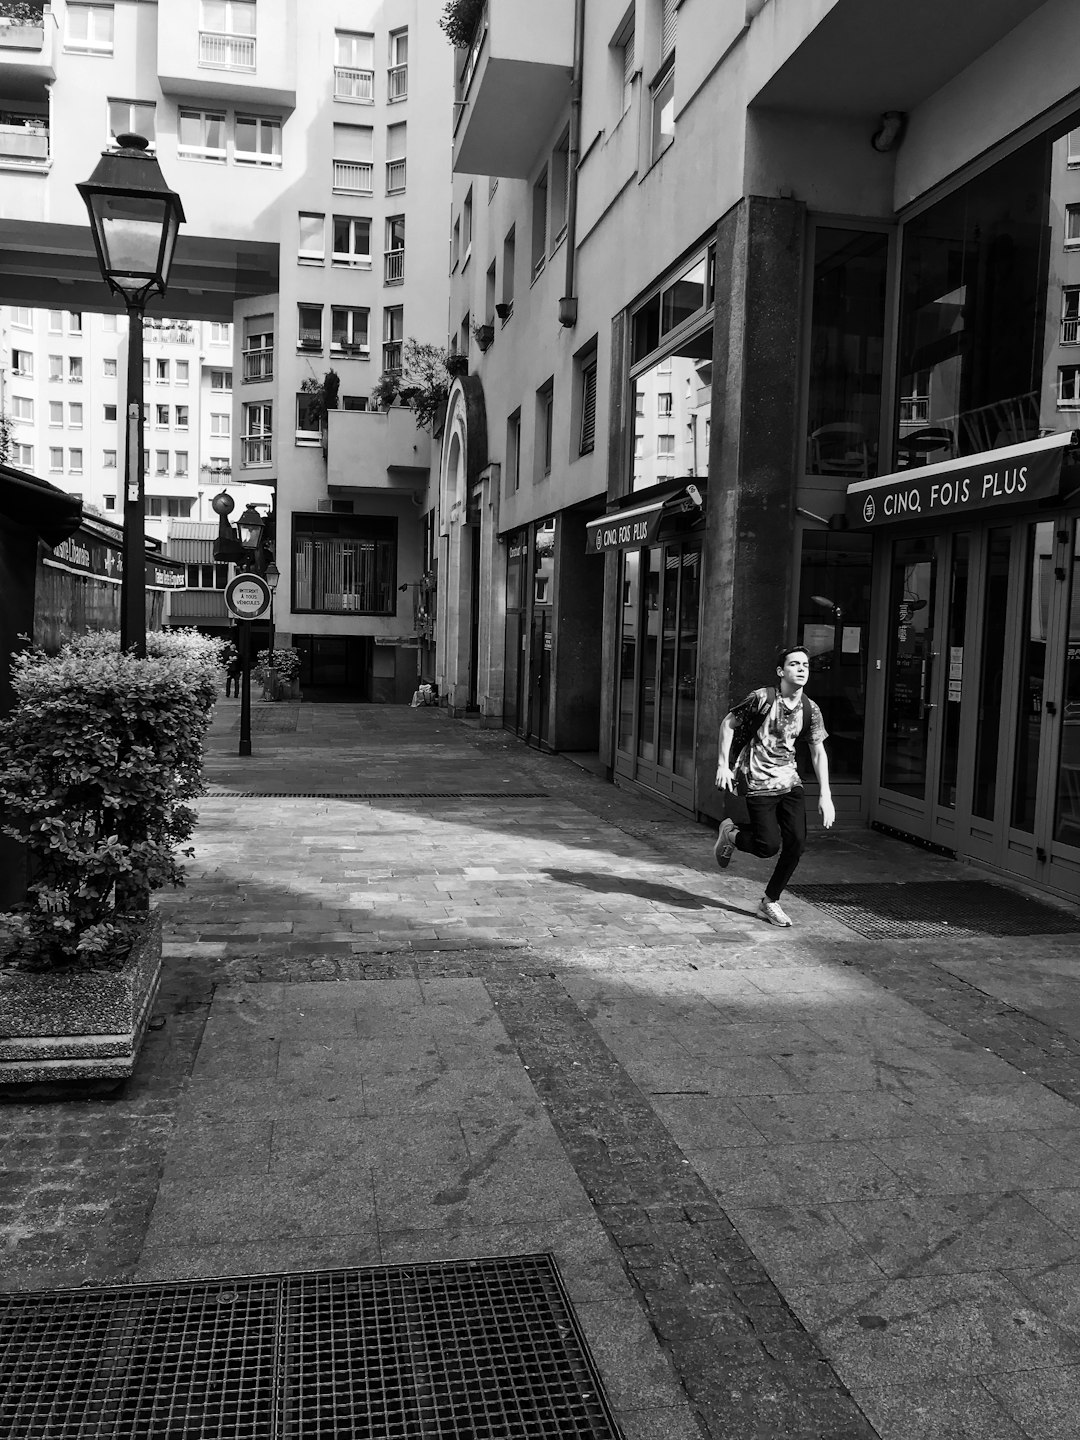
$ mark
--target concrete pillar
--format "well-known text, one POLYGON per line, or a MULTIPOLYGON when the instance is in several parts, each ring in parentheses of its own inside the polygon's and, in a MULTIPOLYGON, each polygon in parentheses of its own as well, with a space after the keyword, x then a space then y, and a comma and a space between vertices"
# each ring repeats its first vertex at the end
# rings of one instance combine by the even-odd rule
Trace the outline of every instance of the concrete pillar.
POLYGON ((553 620, 553 685, 554 705, 549 744, 556 750, 598 750, 600 741, 601 692, 610 687, 602 686, 602 653, 604 630, 604 561, 586 551, 586 516, 570 510, 562 512, 557 527, 555 566, 556 587, 553 620))

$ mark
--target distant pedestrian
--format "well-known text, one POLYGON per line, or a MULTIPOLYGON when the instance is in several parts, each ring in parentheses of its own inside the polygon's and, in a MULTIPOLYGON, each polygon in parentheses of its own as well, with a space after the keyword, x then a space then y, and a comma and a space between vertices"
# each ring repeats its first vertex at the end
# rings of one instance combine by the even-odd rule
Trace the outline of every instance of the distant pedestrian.
POLYGON ((719 867, 727 868, 736 849, 764 858, 779 856, 756 913, 758 917, 780 927, 792 924, 778 902, 804 852, 806 837, 805 797, 794 750, 799 737, 806 739, 820 791, 818 808, 825 828, 831 827, 835 818, 825 746, 827 734, 820 709, 803 691, 809 675, 809 653, 803 647, 787 647, 776 658, 777 687, 755 689, 723 719, 720 729, 716 787, 745 797, 749 823, 741 827, 728 817, 722 822, 714 852, 719 867), (738 749, 734 751, 733 738, 739 733, 738 749))
POLYGON ((239 698, 242 673, 242 662, 239 654, 233 646, 228 658, 226 669, 226 682, 225 695, 228 699, 231 694, 239 698))

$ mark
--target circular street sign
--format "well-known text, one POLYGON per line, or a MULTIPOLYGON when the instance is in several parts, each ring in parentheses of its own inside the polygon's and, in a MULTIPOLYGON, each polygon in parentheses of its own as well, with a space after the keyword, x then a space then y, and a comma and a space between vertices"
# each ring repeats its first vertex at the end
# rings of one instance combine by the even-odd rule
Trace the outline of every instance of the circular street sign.
POLYGON ((260 617, 269 611, 271 600, 271 592, 263 579, 259 575, 245 573, 237 576, 226 586, 224 597, 227 608, 232 615, 241 620, 252 620, 260 617))

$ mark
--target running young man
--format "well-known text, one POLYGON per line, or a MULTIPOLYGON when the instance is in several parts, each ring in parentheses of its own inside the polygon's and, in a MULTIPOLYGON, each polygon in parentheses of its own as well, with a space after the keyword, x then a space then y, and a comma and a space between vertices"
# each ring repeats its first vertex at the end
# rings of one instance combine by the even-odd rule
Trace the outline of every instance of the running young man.
POLYGON ((771 706, 766 688, 755 690, 723 719, 720 729, 716 787, 744 794, 750 823, 740 828, 729 818, 722 822, 714 851, 718 866, 727 868, 736 849, 764 858, 779 855, 756 915, 776 926, 790 926, 791 921, 778 902, 802 856, 806 839, 806 817, 804 793, 795 758, 795 744, 808 718, 810 756, 820 789, 819 810, 825 829, 834 824, 835 812, 831 796, 828 761, 824 745, 827 734, 819 707, 802 693, 809 674, 809 653, 801 647, 788 647, 778 654, 776 670, 779 681, 771 706), (745 715, 760 716, 759 726, 739 757, 729 754, 735 727, 745 715))

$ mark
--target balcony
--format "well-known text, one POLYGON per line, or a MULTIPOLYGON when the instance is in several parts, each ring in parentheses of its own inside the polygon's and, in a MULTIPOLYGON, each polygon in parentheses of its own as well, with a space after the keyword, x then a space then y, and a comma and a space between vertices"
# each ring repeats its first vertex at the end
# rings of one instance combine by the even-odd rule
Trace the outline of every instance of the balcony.
POLYGON ((374 70, 337 66, 334 71, 334 99, 370 104, 374 102, 374 70))
POLYGON ((402 193, 406 190, 406 161, 404 158, 386 161, 386 194, 390 195, 402 193))
POLYGON ((403 283, 404 273, 404 260, 405 252, 403 248, 384 252, 384 283, 388 285, 403 283))
POLYGON ((400 339, 383 342, 383 371, 400 371, 402 364, 403 343, 400 339))
POLYGON ((408 64, 402 64, 389 67, 387 77, 387 99, 390 103, 406 99, 408 88, 408 64))
POLYGON ((47 167, 50 159, 49 146, 49 130, 44 127, 0 123, 0 166, 36 168, 47 167))
POLYGON ((1061 323, 1060 344, 1065 345, 1076 345, 1080 340, 1080 319, 1074 318, 1064 318, 1061 323))
POLYGON ((241 459, 243 465, 252 467, 267 466, 272 465, 272 436, 252 436, 241 438, 241 459))
POLYGON ((56 77, 53 54, 56 27, 51 12, 46 12, 43 6, 9 5, 0 0, 0 89, 6 93, 23 95, 29 93, 28 86, 36 91, 38 86, 54 82, 56 77), (37 17, 27 20, 27 12, 36 9, 37 17))
POLYGON ((415 488, 419 480, 427 476, 431 463, 431 438, 427 431, 417 428, 413 411, 406 407, 393 407, 386 411, 355 411, 333 410, 328 413, 327 450, 327 482, 330 491, 376 490, 386 492, 415 488))
POLYGON ((289 112, 296 107, 297 36, 297 0, 258 0, 256 34, 210 29, 203 26, 200 0, 171 0, 157 7, 157 65, 160 87, 165 94, 187 100, 204 99, 217 104, 258 104, 289 112))
POLYGON ((369 162, 356 162, 335 159, 333 163, 333 187, 335 192, 371 196, 373 192, 373 165, 369 162))
POLYGON ((256 381, 269 380, 273 378, 273 350, 267 347, 243 351, 243 381, 256 381))
POLYGON ((464 57, 457 84, 453 164, 454 172, 526 179, 535 166, 540 150, 570 99, 570 78, 573 62, 574 0, 550 0, 541 7, 532 0, 489 0, 472 46, 464 57))

